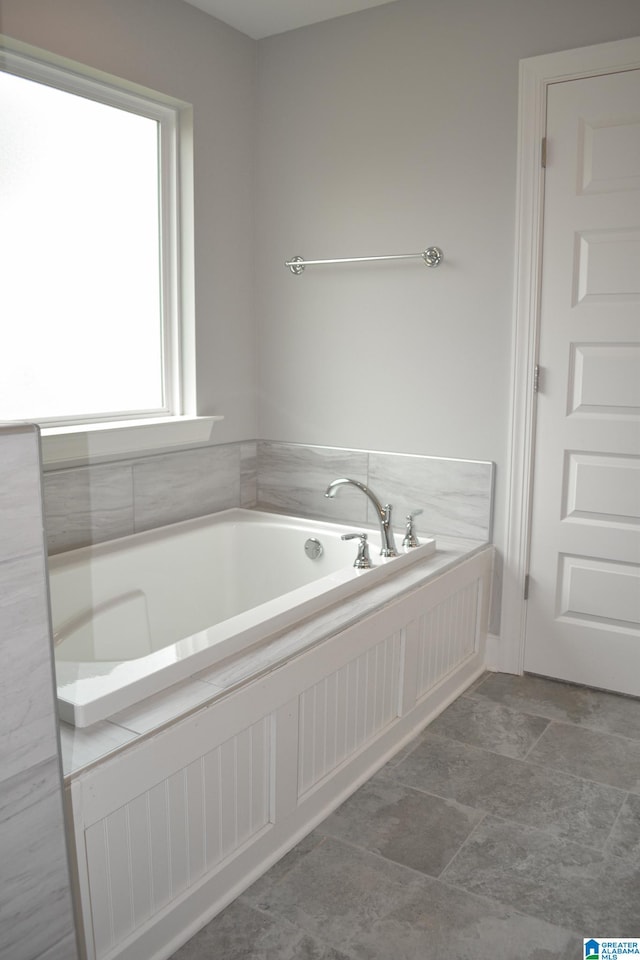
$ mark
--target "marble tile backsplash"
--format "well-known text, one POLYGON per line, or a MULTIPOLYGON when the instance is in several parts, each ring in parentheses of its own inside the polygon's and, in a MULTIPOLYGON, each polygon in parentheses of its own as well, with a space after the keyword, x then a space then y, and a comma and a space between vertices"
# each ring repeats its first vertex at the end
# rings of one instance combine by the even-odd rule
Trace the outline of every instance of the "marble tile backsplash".
POLYGON ((138 532, 170 523, 224 510, 239 505, 240 469, 240 443, 189 450, 180 454, 170 454, 148 458, 133 465, 133 496, 134 530, 138 532))
POLYGON ((491 462, 444 459, 268 441, 245 441, 144 457, 116 463, 47 471, 44 480, 46 526, 51 554, 237 506, 252 507, 356 524, 376 523, 370 502, 354 488, 341 487, 333 499, 325 498, 324 491, 332 479, 346 476, 370 485, 382 501, 394 504, 394 526, 401 530, 406 513, 417 508, 424 512, 415 520, 418 533, 490 540, 494 468, 491 462))
POLYGON ((44 493, 46 524, 49 549, 51 554, 111 539, 241 505, 255 505, 255 443, 237 443, 204 447, 172 453, 143 457, 115 463, 50 470, 44 474, 44 493))
POLYGON ((240 443, 240 487, 239 502, 241 507, 249 508, 255 506, 257 499, 257 443, 254 441, 240 443))
POLYGON ((339 490, 334 499, 325 498, 324 493, 330 481, 339 477, 349 476, 366 483, 368 456, 367 452, 334 448, 262 441, 258 441, 257 470, 257 506, 263 509, 285 511, 321 519, 359 523, 367 523, 367 499, 354 488, 345 487, 339 490))
POLYGON ((324 491, 333 478, 346 477, 361 481, 370 487, 382 502, 393 504, 393 523, 397 530, 403 527, 406 514, 417 509, 424 511, 415 519, 418 533, 486 540, 491 538, 494 465, 486 461, 469 461, 258 441, 257 506, 266 509, 287 510, 327 520, 375 524, 376 518, 369 500, 355 489, 347 486, 340 488, 333 499, 324 498, 324 491))
POLYGON ((492 528, 493 464, 488 462, 433 458, 417 456, 373 453, 369 455, 368 483, 379 495, 393 504, 396 524, 409 513, 419 509, 423 511, 415 520, 418 532, 484 540, 491 540, 492 528))
POLYGON ((91 543, 115 539, 134 532, 133 501, 133 474, 131 464, 105 464, 48 472, 44 476, 44 490, 46 525, 49 553, 57 553, 91 543))

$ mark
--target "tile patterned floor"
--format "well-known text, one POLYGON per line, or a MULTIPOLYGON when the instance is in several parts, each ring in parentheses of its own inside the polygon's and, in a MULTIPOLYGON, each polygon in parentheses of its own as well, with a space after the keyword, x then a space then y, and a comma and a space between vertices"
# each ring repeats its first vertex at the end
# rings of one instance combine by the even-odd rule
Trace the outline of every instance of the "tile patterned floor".
POLYGON ((487 674, 260 880, 179 950, 171 960, 500 960, 581 960, 583 937, 640 937, 640 701, 533 677, 487 674))

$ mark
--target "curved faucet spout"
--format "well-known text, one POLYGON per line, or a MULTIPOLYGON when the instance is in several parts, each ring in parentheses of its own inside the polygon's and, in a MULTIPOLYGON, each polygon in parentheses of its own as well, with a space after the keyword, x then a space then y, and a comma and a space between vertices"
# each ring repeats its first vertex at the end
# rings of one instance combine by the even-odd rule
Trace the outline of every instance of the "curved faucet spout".
POLYGON ((384 515, 385 509, 379 500, 367 486, 359 481, 347 478, 342 478, 334 480, 330 483, 325 492, 325 497, 334 498, 339 487, 347 484, 356 486, 359 489, 368 497, 373 504, 379 517, 382 518, 384 515))
POLYGON ((393 531, 391 525, 391 516, 392 508, 390 504, 382 505, 380 501, 367 486, 359 481, 348 478, 339 478, 329 484, 325 492, 325 497, 334 498, 340 486, 345 485, 353 485, 363 493, 371 502, 375 508, 380 526, 381 538, 381 555, 387 557, 397 556, 393 531))

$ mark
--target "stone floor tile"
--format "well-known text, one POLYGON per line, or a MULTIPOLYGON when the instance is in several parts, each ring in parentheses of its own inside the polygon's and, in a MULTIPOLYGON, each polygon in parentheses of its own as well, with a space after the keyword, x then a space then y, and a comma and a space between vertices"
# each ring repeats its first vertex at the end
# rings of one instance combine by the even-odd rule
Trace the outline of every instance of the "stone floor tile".
POLYGON ((591 935, 593 931, 616 931, 615 936, 630 937, 638 935, 640 892, 640 865, 567 841, 558 840, 541 831, 489 817, 476 830, 443 874, 442 881, 511 906, 523 913, 540 918, 581 935, 591 935))
POLYGON ((531 762, 553 767, 577 776, 640 793, 640 742, 630 740, 614 735, 586 729, 567 724, 554 722, 549 726, 528 757, 531 762))
MULTIPOLYGON (((584 955, 583 944, 584 937, 575 936, 571 938, 564 954, 562 954, 561 960, 583 960, 584 955)), ((591 936, 587 933, 587 937, 591 936)))
POLYGON ((316 846, 324 841, 324 835, 316 831, 312 831, 278 861, 261 877, 250 886, 243 896, 256 904, 270 887, 284 877, 297 863, 305 858, 316 846))
POLYGON ((568 948, 574 938, 571 932, 486 899, 474 896, 436 881, 424 890, 416 890, 406 902, 393 908, 385 917, 375 922, 365 934, 346 943, 350 953, 359 960, 438 960, 445 957, 454 960, 565 960, 568 948))
POLYGON ((263 891, 263 896, 253 904, 270 917, 285 919, 309 934, 348 951, 348 940, 359 938, 370 928, 371 924, 405 902, 416 888, 424 890, 425 885, 432 882, 428 877, 375 855, 328 837, 289 871, 282 879, 263 891))
POLYGON ((609 853, 634 860, 640 863, 640 797, 629 794, 615 823, 605 849, 609 853))
POLYGON ((448 800, 426 794, 385 778, 375 778, 363 786, 319 827, 317 831, 377 853, 388 859, 433 876, 438 876, 485 813, 448 800))
POLYGON ((532 675, 517 676, 496 673, 488 676, 476 690, 467 692, 475 697, 486 698, 525 713, 574 724, 607 733, 617 734, 640 741, 640 699, 622 696, 532 675))
POLYGON ((443 712, 429 727, 430 732, 484 748, 508 757, 523 759, 545 730, 550 721, 546 719, 518 712, 491 700, 462 696, 443 712))
POLYGON ((329 838, 324 844, 318 846, 271 889, 261 908, 265 916, 284 920, 305 931, 313 941, 329 942, 355 960, 424 960, 444 956, 467 960, 561 960, 572 934, 540 920, 522 915, 510 906, 504 906, 450 887, 374 855, 329 838))
POLYGON ((604 845, 625 799, 625 791, 568 775, 556 770, 501 756, 470 745, 434 735, 425 735, 420 743, 407 758, 391 770, 384 769, 379 776, 392 778, 414 788, 524 824, 541 828, 556 836, 599 847, 604 845))
POLYGON ((240 900, 237 900, 201 930, 173 955, 171 960, 351 960, 347 954, 305 933, 286 921, 266 916, 240 900))

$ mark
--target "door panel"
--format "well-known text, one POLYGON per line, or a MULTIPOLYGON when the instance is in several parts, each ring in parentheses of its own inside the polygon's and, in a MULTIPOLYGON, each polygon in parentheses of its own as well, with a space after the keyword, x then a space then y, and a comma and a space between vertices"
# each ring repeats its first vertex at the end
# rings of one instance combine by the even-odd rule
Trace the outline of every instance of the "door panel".
POLYGON ((623 230, 613 230, 606 229, 577 232, 575 276, 576 280, 576 304, 584 301, 615 302, 627 299, 636 300, 640 294, 640 278, 637 271, 638 259, 640 255, 640 231, 635 229, 623 230))
POLYGON ((565 487, 564 508, 561 515, 563 520, 589 521, 593 524, 634 526, 640 513, 640 457, 611 456, 603 454, 580 454, 568 452, 565 473, 566 482, 565 487))
POLYGON ((525 651, 525 670, 640 696, 640 71, 636 70, 549 85, 547 108, 547 137, 539 358, 541 373, 537 409, 529 589, 525 651))
POLYGON ((581 175, 579 181, 579 192, 590 194, 631 189, 640 189, 640 118, 631 116, 624 119, 596 120, 583 118, 579 118, 579 167, 581 175))

